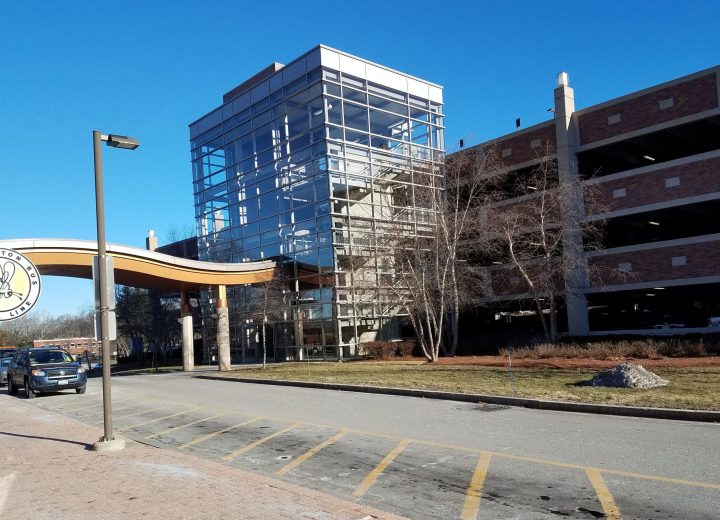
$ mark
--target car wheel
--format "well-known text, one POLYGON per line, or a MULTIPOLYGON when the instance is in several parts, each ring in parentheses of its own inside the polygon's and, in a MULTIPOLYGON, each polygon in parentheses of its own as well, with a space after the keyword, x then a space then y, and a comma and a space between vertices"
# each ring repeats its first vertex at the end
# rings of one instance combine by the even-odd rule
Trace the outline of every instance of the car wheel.
POLYGON ((25 389, 26 397, 27 399, 31 399, 35 397, 36 395, 34 391, 30 388, 30 384, 28 379, 25 382, 25 389))
POLYGON ((18 393, 18 389, 13 383, 11 378, 8 378, 8 393, 11 395, 17 395, 18 393))
POLYGON ((82 386, 75 389, 75 390, 77 394, 84 394, 86 391, 86 386, 84 385, 82 386))

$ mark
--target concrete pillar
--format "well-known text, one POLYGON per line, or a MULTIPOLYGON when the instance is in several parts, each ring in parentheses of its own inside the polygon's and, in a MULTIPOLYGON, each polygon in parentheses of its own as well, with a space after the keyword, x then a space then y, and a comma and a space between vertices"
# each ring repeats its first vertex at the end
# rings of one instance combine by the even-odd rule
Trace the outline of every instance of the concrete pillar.
POLYGON ((193 324, 193 319, 191 307, 189 303, 187 291, 181 291, 181 313, 182 335, 182 353, 183 371, 191 372, 194 368, 194 347, 193 324))
POLYGON ((556 136, 557 140, 557 155, 560 184, 579 191, 564 207, 563 224, 563 240, 564 260, 566 264, 565 285, 568 331, 571 336, 583 336, 588 334, 589 329, 585 289, 589 286, 580 223, 585 215, 585 210, 577 163, 576 152, 579 145, 579 133, 576 119, 573 115, 575 110, 574 91, 568 84, 568 74, 562 71, 557 78, 558 85, 554 91, 556 136))
POLYGON ((227 371, 231 369, 230 343, 229 320, 226 291, 226 287, 220 284, 217 288, 217 316, 218 314, 217 326, 218 367, 220 371, 227 371))

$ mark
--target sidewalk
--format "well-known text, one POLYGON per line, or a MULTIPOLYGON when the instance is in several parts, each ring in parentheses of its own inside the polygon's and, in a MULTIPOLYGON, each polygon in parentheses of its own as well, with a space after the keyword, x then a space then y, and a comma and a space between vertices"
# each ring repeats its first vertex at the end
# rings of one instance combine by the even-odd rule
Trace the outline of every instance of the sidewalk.
POLYGON ((2 393, 0 399, 0 518, 26 518, 31 520, 122 519, 156 518, 173 519, 277 519, 402 520, 397 516, 277 480, 243 471, 174 451, 150 447, 128 440, 126 449, 120 452, 99 454, 87 448, 102 436, 102 429, 88 426, 53 412, 44 411, 22 400, 2 393))

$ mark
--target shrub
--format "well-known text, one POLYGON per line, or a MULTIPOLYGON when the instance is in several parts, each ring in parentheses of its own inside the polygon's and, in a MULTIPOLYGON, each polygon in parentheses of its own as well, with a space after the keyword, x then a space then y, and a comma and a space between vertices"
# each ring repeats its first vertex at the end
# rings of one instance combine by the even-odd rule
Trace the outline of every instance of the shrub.
POLYGON ((362 343, 361 346, 367 356, 377 359, 387 359, 396 355, 397 345, 395 342, 385 341, 374 341, 370 342, 362 343))

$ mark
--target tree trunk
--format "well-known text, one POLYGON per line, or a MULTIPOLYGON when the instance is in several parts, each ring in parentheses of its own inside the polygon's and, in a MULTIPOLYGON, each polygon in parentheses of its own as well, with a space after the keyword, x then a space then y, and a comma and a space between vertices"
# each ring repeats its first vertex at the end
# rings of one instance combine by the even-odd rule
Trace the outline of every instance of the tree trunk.
POLYGON ((543 309, 540 299, 535 299, 538 315, 539 318, 543 327, 544 334, 546 341, 552 342, 552 340, 548 326, 544 316, 543 309))
POLYGON ((266 366, 266 335, 267 319, 267 315, 264 315, 263 320, 262 341, 263 357, 262 364, 263 370, 266 366))

